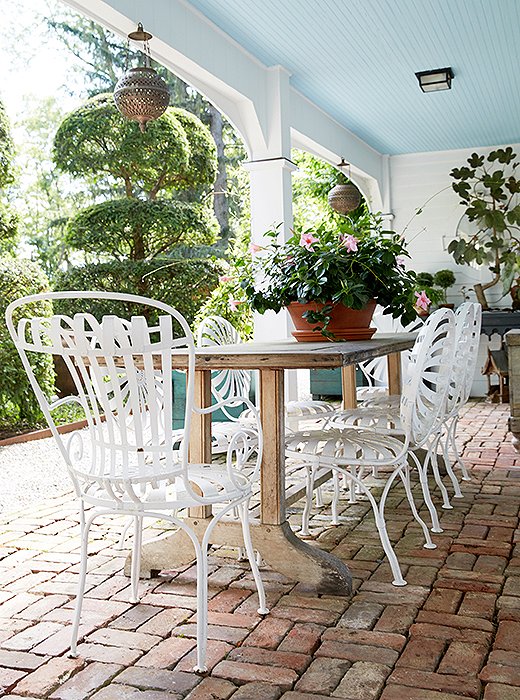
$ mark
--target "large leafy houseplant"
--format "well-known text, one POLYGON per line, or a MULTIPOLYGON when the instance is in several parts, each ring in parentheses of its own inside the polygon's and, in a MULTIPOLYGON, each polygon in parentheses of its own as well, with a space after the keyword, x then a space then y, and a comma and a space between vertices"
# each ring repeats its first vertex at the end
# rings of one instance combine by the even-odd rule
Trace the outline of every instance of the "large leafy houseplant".
POLYGON ((336 228, 324 223, 310 230, 295 232, 285 244, 277 243, 277 230, 265 233, 268 243, 263 246, 254 246, 251 258, 238 260, 240 297, 232 300, 232 304, 248 303, 254 311, 261 313, 271 310, 277 312, 295 302, 316 302, 324 304, 323 308, 307 311, 304 317, 327 338, 335 339, 328 329, 334 307, 339 304, 354 309, 361 309, 373 299, 395 318, 401 318, 404 325, 416 318, 415 302, 419 295, 415 293, 415 274, 404 269, 404 259, 408 254, 399 235, 382 229, 381 218, 367 214, 355 222, 345 218, 336 228))
POLYGON ((458 264, 487 264, 493 278, 485 284, 475 284, 474 289, 478 300, 485 310, 489 308, 484 291, 503 281, 504 294, 508 292, 520 268, 520 239, 518 235, 520 228, 520 180, 514 175, 519 163, 515 161, 517 155, 510 146, 504 149, 493 150, 486 156, 473 153, 467 160, 468 166, 453 169, 450 174, 455 179, 451 187, 459 195, 461 203, 465 208, 465 216, 474 229, 471 234, 459 236, 449 244, 448 250, 458 264))

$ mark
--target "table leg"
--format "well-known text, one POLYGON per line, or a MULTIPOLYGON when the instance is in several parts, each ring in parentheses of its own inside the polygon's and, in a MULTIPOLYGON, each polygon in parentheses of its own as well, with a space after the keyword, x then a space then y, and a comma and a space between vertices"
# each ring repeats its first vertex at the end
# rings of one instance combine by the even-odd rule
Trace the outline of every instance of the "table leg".
MULTIPOLYGON (((265 369, 260 371, 260 406, 264 438, 264 449, 261 470, 261 487, 260 522, 253 522, 251 528, 253 545, 270 566, 294 581, 300 581, 315 588, 318 593, 348 595, 351 591, 351 576, 347 567, 336 557, 299 539, 292 531, 285 517, 284 387, 282 370, 265 369)), ((183 532, 177 532, 143 546, 141 565, 141 576, 149 576, 162 570, 186 564, 193 560, 193 547, 183 532)), ((241 526, 236 520, 228 519, 217 524, 212 536, 212 543, 238 547, 243 545, 241 526)), ((201 538, 206 528, 207 521, 203 514, 193 517, 190 513, 189 523, 201 538)))
POLYGON ((387 356, 388 379, 389 385, 389 395, 401 394, 401 353, 392 353, 387 356))
MULTIPOLYGON (((189 461, 192 463, 211 463, 212 456, 211 423, 211 414, 203 414, 193 413, 192 417, 191 426, 189 452, 189 461)), ((194 402, 196 407, 205 408, 211 406, 211 372, 207 370, 195 370, 194 402)), ((197 518, 210 518, 212 514, 211 506, 202 506, 190 509, 190 517, 197 518)))
POLYGON ((341 368, 342 392, 343 401, 342 404, 343 409, 357 408, 356 379, 356 365, 348 365, 341 368))
POLYGON ((271 525, 278 525, 285 522, 285 425, 284 370, 266 369, 260 371, 260 411, 263 433, 263 455, 261 467, 261 523, 271 525))

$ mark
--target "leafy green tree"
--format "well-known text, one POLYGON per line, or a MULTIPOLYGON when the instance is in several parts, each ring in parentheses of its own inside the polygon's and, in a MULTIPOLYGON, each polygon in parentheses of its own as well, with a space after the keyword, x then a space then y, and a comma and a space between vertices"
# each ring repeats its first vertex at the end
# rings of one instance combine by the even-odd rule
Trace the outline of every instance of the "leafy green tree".
POLYGON ((169 108, 163 116, 149 125, 142 135, 134 123, 123 118, 114 105, 111 95, 97 95, 64 119, 55 137, 54 158, 59 169, 76 177, 86 175, 105 175, 123 188, 124 197, 99 203, 81 211, 69 221, 67 239, 73 248, 120 259, 143 260, 167 254, 179 242, 194 244, 213 243, 218 233, 217 225, 207 204, 181 200, 175 195, 196 190, 202 200, 211 187, 216 175, 215 145, 207 128, 195 117, 181 109, 169 108))
POLYGON ((512 146, 491 151, 487 156, 481 154, 473 153, 467 160, 468 165, 453 169, 450 174, 454 181, 451 186, 458 196, 463 207, 465 216, 474 229, 470 235, 460 235, 450 242, 448 250, 458 264, 487 264, 493 278, 484 284, 475 284, 474 288, 477 298, 485 311, 489 308, 484 291, 502 282, 506 294, 509 290, 520 269, 520 179, 515 175, 520 164, 512 146))
MULTIPOLYGON (((22 427, 35 427, 43 418, 36 398, 17 352, 11 339, 5 323, 0 323, 0 427, 4 428, 13 426, 22 427)), ((2 319, 8 304, 21 296, 49 291, 48 279, 37 264, 29 260, 17 259, 11 256, 0 257, 0 287, 2 291, 0 298, 0 312, 2 319)), ((50 396, 52 396, 54 375, 51 355, 33 354, 29 359, 41 387, 50 396)), ((49 302, 37 302, 23 310, 35 315, 48 316, 53 312, 49 302)), ((14 317, 15 325, 21 314, 14 317)))
MULTIPOLYGON (((10 125, 3 105, 0 101, 0 194, 14 181, 12 164, 14 155, 14 148, 10 132, 10 125)), ((17 218, 8 204, 0 200, 0 253, 5 253, 10 251, 14 248, 17 231, 17 218)))
MULTIPOLYGON (((17 125, 18 141, 17 165, 22 177, 14 204, 19 215, 18 229, 21 239, 31 247, 31 256, 38 261, 49 277, 53 278, 57 270, 66 269, 77 259, 89 261, 89 254, 79 256, 65 241, 65 231, 68 220, 74 213, 98 200, 113 196, 115 183, 99 176, 83 177, 81 183, 55 167, 52 156, 52 146, 54 135, 65 114, 55 96, 42 99, 31 97, 25 99, 24 115, 17 125)), ((119 194, 124 192, 122 187, 119 194)))
MULTIPOLYGON (((54 158, 59 168, 74 177, 99 176, 109 179, 123 196, 94 204, 73 215, 67 225, 66 240, 70 247, 93 257, 95 261, 81 269, 70 269, 56 280, 60 288, 90 288, 120 291, 122 279, 128 291, 164 299, 173 297, 177 306, 183 303, 181 296, 199 299, 188 283, 177 287, 175 277, 180 268, 172 259, 175 255, 175 248, 181 244, 195 246, 214 243, 218 234, 218 225, 213 215, 208 196, 216 174, 216 148, 209 131, 198 118, 181 109, 169 107, 163 116, 149 124, 143 135, 134 123, 123 118, 117 110, 110 95, 96 95, 64 119, 55 137, 54 158), (169 271, 158 276, 159 269, 169 271)), ((209 292, 216 285, 218 276, 215 272, 208 287, 209 292)), ((186 267, 197 268, 193 260, 186 263, 186 267)))
MULTIPOLYGON (((124 40, 93 21, 82 16, 58 3, 51 3, 52 12, 45 20, 55 35, 59 37, 68 50, 77 60, 75 64, 76 73, 81 75, 82 85, 87 85, 87 94, 91 96, 105 92, 112 92, 118 80, 129 66, 138 64, 142 57, 140 52, 128 46, 124 40)), ((215 215, 219 223, 221 236, 225 241, 242 216, 240 191, 236 187, 235 172, 247 155, 240 139, 233 128, 220 112, 199 93, 159 63, 152 61, 151 65, 167 83, 171 96, 170 104, 180 107, 197 116, 210 130, 217 148, 218 170, 214 185, 214 195, 213 206, 215 215)))
MULTIPOLYGON (((78 266, 57 275, 55 286, 62 289, 94 289, 101 291, 132 293, 139 291, 144 282, 146 286, 145 295, 168 303, 181 312, 188 322, 192 323, 199 308, 208 297, 217 284, 219 276, 223 270, 222 262, 214 257, 200 258, 187 258, 179 257, 165 262, 159 259, 134 261, 133 260, 105 262, 92 265, 78 266)), ((129 317, 133 314, 142 313, 142 309, 122 302, 89 301, 89 311, 99 318, 104 314, 114 314, 129 317)), ((59 301, 54 304, 57 312, 68 314, 78 311, 78 304, 70 301, 59 301)), ((156 318, 149 317, 152 323, 156 318)))

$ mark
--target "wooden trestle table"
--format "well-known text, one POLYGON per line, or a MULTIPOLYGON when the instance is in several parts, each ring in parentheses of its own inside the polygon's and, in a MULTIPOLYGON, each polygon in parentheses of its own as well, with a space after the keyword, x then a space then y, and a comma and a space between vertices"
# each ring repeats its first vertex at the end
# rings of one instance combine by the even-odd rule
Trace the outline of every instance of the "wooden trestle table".
MULTIPOLYGON (((344 407, 355 406, 355 363, 387 355, 390 393, 400 393, 400 352, 412 348, 415 334, 398 334, 378 334, 370 340, 360 341, 299 343, 292 340, 197 348, 195 400, 197 406, 206 407, 211 405, 211 369, 238 369, 259 370, 259 404, 264 439, 259 506, 252 514, 252 537, 254 546, 269 565, 292 580, 304 582, 320 593, 348 594, 352 586, 349 569, 337 557, 299 539, 292 531, 286 519, 286 504, 294 502, 303 495, 303 488, 294 487, 286 494, 285 482, 284 419, 284 371, 288 369, 342 368, 344 407)), ((156 572, 189 563, 194 557, 191 543, 183 532, 177 532, 143 545, 141 575, 150 576, 156 572)), ((193 414, 190 444, 190 461, 207 463, 211 461, 211 415, 193 414)), ((243 546, 239 521, 228 519, 215 527, 212 543, 233 546, 243 546)), ((191 510, 189 516, 196 529, 205 530, 204 519, 212 516, 209 508, 203 507, 191 510)), ((186 356, 180 353, 174 356, 172 366, 176 369, 186 368, 186 356)))

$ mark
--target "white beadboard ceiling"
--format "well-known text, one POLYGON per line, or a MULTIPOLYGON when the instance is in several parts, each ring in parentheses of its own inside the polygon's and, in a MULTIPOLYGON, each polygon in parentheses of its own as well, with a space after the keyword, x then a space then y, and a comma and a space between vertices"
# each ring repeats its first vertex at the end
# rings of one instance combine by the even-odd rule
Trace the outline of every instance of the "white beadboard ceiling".
POLYGON ((520 142, 520 0, 260 0, 188 0, 191 4, 266 65, 280 64, 290 71, 292 85, 381 153, 393 154, 495 145, 520 142), (414 72, 451 66, 455 75, 451 90, 429 94, 422 94, 414 72))

